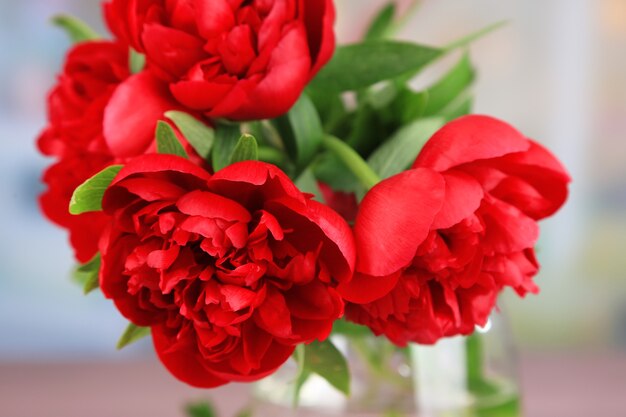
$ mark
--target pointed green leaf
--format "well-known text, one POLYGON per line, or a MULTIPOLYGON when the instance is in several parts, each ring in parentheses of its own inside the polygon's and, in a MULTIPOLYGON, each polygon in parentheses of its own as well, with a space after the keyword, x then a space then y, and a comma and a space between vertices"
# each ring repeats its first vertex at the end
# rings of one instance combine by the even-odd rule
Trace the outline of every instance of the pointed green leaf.
POLYGON ((298 367, 298 371, 294 382, 293 403, 293 408, 295 409, 299 406, 300 396, 302 388, 310 376, 311 375, 310 371, 306 369, 305 357, 306 353, 306 346, 301 344, 296 346, 293 354, 293 358, 296 363, 298 367))
POLYGON ((122 165, 113 165, 108 167, 88 180, 77 188, 74 192, 71 199, 69 207, 69 212, 74 215, 77 215, 89 212, 93 212, 102 210, 102 200, 104 193, 115 177, 123 167, 122 165))
POLYGON ((288 153, 300 168, 307 167, 318 151, 321 144, 324 133, 321 121, 316 109, 312 101, 306 94, 303 94, 288 114, 275 120, 274 122, 283 140, 288 153))
POLYGON ((396 7, 395 3, 391 2, 381 9, 378 15, 373 20, 366 33, 365 38, 366 40, 381 39, 386 38, 390 34, 394 18, 396 11, 396 7))
POLYGON ((431 47, 405 42, 386 40, 375 40, 356 44, 339 47, 333 58, 312 82, 312 88, 328 92, 354 91, 359 90, 379 82, 401 76, 410 73, 414 73, 441 56, 442 50, 431 47))
POLYGON ((427 116, 436 115, 463 93, 471 86, 475 79, 476 74, 471 62, 468 54, 464 54, 460 61, 440 80, 427 90, 428 98, 427 106, 423 113, 427 116))
POLYGON ((134 48, 130 48, 129 57, 129 62, 130 70, 132 74, 136 74, 142 71, 146 64, 146 55, 138 52, 134 48))
POLYGON ((67 15, 58 15, 52 18, 53 24, 63 29, 74 43, 96 40, 101 38, 88 24, 75 17, 67 15))
POLYGON ((158 153, 176 155, 188 159, 189 157, 183 146, 178 139, 174 130, 167 122, 160 121, 157 123, 156 134, 156 140, 158 153))
POLYGON ((186 415, 189 417, 217 417, 217 414, 213 406, 207 402, 201 402, 199 403, 188 404, 185 408, 186 415))
POLYGON ((186 112, 176 111, 170 111, 164 114, 167 117, 174 122, 174 123, 201 158, 208 159, 215 140, 215 132, 213 129, 186 112))
POLYGON ((499 29, 508 24, 508 21, 499 21, 475 32, 468 35, 460 39, 455 41, 444 48, 445 51, 450 51, 456 49, 465 47, 489 34, 499 29))
POLYGON ((117 345, 117 349, 120 350, 150 335, 150 327, 140 327, 130 323, 123 334, 119 340, 117 345))
POLYGON ((429 118, 419 120, 402 128, 386 142, 377 149, 368 159, 368 163, 382 179, 388 178, 401 172, 409 168, 415 160, 424 145, 432 136, 437 131, 444 125, 445 121, 443 118, 429 118))
POLYGON ((455 100, 451 103, 440 113, 447 121, 451 121, 455 119, 472 113, 474 99, 471 95, 467 94, 468 95, 462 95, 455 100))
POLYGON ((233 151, 230 160, 230 164, 245 161, 259 161, 259 153, 258 144, 254 136, 247 134, 243 134, 240 138, 233 151))
POLYGON ((339 334, 351 337, 360 337, 371 336, 371 331, 368 327, 350 322, 349 322, 344 319, 336 320, 333 326, 333 334, 339 334))
MULTIPOLYGON (((303 372, 312 372, 322 377, 338 390, 346 395, 350 395, 350 375, 347 362, 344 356, 334 345, 330 340, 322 342, 317 341, 305 346, 304 351, 303 372)), ((300 358, 295 357, 296 361, 300 358)))
POLYGON ((241 130, 238 124, 221 123, 217 127, 215 133, 215 140, 212 151, 212 158, 213 168, 215 171, 219 171, 230 164, 231 157, 241 137, 241 130))
POLYGON ((415 92, 405 87, 399 92, 397 96, 391 104, 389 108, 393 119, 400 125, 404 125, 412 122, 423 116, 428 102, 428 92, 415 92))
POLYGON ((101 262, 101 256, 99 252, 94 258, 87 263, 79 266, 75 269, 73 277, 75 282, 79 283, 83 288, 84 294, 87 295, 99 287, 99 273, 101 262))

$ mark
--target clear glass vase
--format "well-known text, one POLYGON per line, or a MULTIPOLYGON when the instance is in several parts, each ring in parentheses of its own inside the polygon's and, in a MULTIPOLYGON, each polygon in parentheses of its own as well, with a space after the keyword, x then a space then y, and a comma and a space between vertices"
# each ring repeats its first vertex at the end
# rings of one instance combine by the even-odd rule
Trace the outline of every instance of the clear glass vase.
POLYGON ((521 416, 515 353, 507 322, 501 314, 494 314, 485 328, 477 329, 474 335, 443 340, 434 346, 423 346, 413 345, 403 349, 396 348, 384 338, 335 336, 333 340, 336 345, 347 357, 352 375, 351 394, 349 398, 338 392, 320 377, 314 376, 305 383, 300 392, 298 407, 294 409, 296 365, 290 362, 275 374, 255 384, 255 417, 278 417, 289 416, 310 417, 334 415, 338 416, 385 417, 515 417, 521 416))

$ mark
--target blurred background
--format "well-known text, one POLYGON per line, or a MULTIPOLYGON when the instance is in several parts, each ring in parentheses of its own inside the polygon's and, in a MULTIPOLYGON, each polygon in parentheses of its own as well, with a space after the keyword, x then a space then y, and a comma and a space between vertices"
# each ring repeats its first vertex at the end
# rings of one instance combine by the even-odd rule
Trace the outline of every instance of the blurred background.
MULTIPOLYGON (((509 294, 502 303, 509 314, 528 375, 567 356, 578 369, 563 369, 584 386, 583 369, 598 373, 597 362, 606 367, 600 373, 626 392, 626 194, 626 0, 423 0, 421 6, 400 36, 428 44, 443 45, 494 22, 507 19, 510 24, 472 45, 471 56, 480 73, 476 88, 476 111, 503 118, 552 149, 561 159, 574 177, 570 202, 557 217, 544 222, 539 256, 544 268, 537 279, 543 294, 521 301, 509 294)), ((36 153, 34 142, 45 123, 45 96, 61 66, 69 42, 63 33, 49 25, 50 17, 61 12, 75 14, 104 34, 98 0, 0 0, 0 232, 0 417, 16 416, 16 408, 2 408, 23 400, 15 386, 28 386, 55 364, 67 364, 68 375, 86 368, 94 379, 101 368, 88 368, 95 363, 111 364, 108 369, 123 369, 125 365, 151 359, 151 349, 145 342, 120 353, 113 346, 126 325, 111 305, 96 294, 85 298, 69 278, 73 265, 65 234, 40 217, 35 199, 42 190, 39 179, 48 161, 36 153)), ((384 4, 385 0, 336 0, 339 10, 338 34, 342 43, 358 39, 374 12, 384 4)), ((160 370, 147 365, 135 381, 169 378, 160 370)), ((198 395, 168 380, 165 384, 180 397, 198 395)), ((620 400, 621 414, 594 413, 605 416, 626 416, 626 400, 620 400)), ((176 408, 166 411, 156 408, 153 416, 176 415, 176 408)), ((76 410, 80 410, 80 392, 75 392, 76 410)), ((541 391, 531 385, 528 390, 539 396, 541 391)), ((141 397, 127 400, 139 404, 141 397)), ((47 416, 62 416, 49 410, 47 416)))

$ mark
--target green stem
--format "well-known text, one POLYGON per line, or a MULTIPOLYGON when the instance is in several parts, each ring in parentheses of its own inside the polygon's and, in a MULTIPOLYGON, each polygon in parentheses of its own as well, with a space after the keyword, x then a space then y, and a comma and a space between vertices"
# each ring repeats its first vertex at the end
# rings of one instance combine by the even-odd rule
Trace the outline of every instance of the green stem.
POLYGON ((329 151, 336 155, 357 178, 366 189, 369 190, 381 181, 380 177, 376 174, 363 158, 352 148, 347 144, 339 139, 331 135, 326 135, 323 140, 323 146, 329 151))

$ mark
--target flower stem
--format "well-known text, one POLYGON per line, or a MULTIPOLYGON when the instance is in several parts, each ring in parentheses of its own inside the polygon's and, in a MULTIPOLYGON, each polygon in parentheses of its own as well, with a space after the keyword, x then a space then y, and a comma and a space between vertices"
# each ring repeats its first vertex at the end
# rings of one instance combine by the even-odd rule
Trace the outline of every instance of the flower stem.
POLYGON ((361 156, 352 148, 347 144, 339 139, 331 135, 326 135, 323 140, 323 146, 329 151, 336 155, 357 178, 366 189, 369 190, 381 181, 380 177, 373 170, 361 156))

